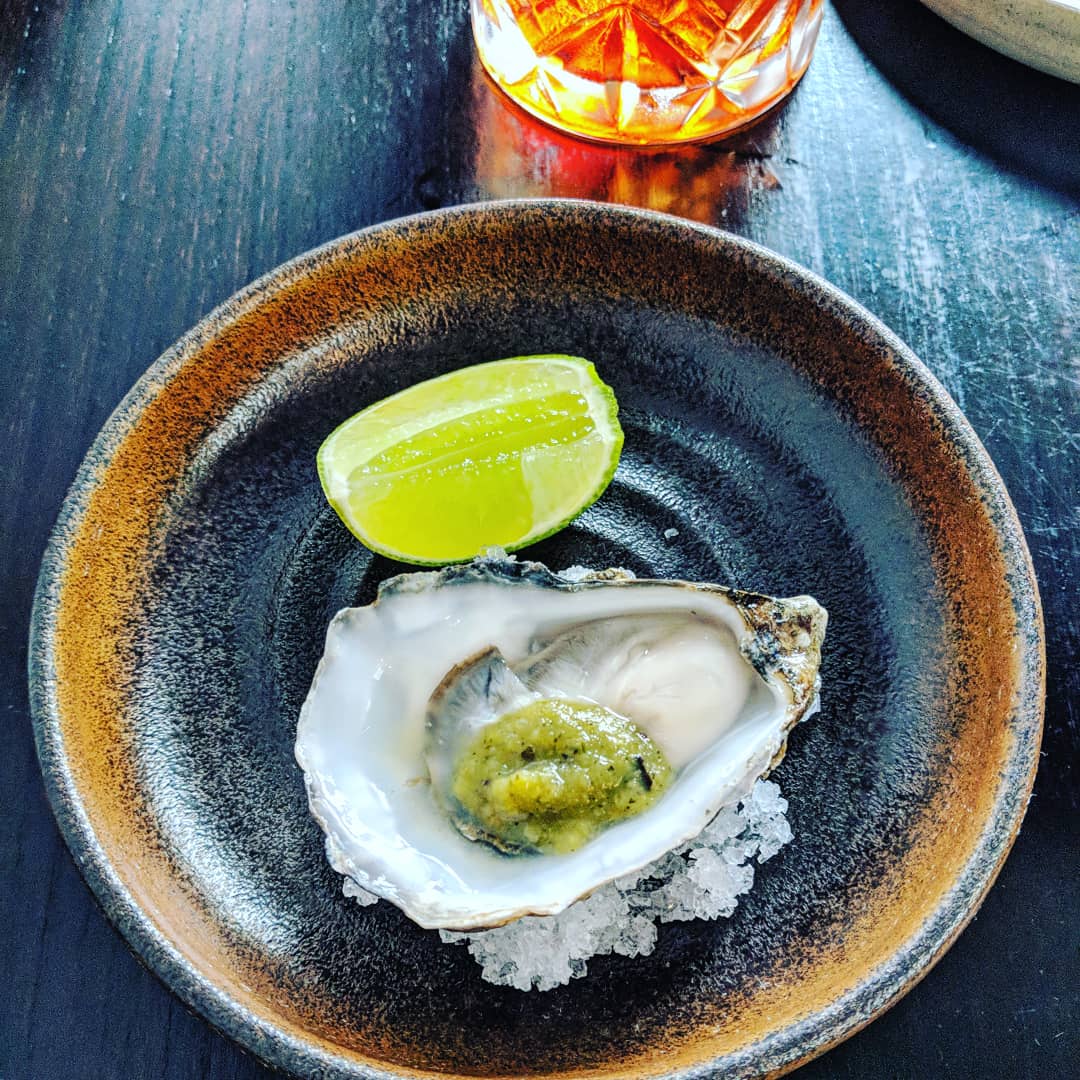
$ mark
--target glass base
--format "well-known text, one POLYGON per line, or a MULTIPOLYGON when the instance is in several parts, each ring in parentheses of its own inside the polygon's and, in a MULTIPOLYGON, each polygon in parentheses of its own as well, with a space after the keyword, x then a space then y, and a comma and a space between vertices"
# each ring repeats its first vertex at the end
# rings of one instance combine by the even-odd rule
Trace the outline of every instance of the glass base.
POLYGON ((566 132, 602 142, 641 145, 659 145, 706 140, 730 133, 756 120, 790 93, 809 65, 821 21, 824 0, 748 0, 725 12, 715 0, 690 0, 679 5, 653 0, 576 3, 559 25, 559 1, 532 4, 517 0, 471 0, 474 33, 481 62, 498 86, 532 115, 566 132))

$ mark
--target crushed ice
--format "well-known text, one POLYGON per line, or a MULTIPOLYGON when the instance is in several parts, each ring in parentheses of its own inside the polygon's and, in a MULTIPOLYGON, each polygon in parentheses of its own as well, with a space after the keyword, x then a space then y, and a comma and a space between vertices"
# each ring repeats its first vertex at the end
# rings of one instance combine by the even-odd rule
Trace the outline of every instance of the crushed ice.
POLYGON ((342 887, 342 891, 346 897, 352 898, 361 906, 370 906, 378 902, 379 897, 372 893, 364 889, 347 876, 342 887))
POLYGON ((586 962, 591 956, 613 952, 629 957, 652 953, 658 934, 656 922, 729 917, 755 880, 751 858, 762 864, 793 838, 785 813, 788 805, 776 783, 760 780, 739 806, 725 809, 693 840, 639 871, 612 882, 553 917, 526 917, 492 930, 465 932, 439 931, 443 942, 466 944, 488 982, 523 989, 549 990, 587 974, 586 962))

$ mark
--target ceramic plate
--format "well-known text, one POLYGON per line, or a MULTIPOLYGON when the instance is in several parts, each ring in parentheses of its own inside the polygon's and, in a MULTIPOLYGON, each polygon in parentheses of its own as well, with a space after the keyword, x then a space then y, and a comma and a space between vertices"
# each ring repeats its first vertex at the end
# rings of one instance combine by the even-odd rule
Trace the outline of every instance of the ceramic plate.
POLYGON ((970 918, 1012 844, 1030 789, 1041 732, 1043 657, 1038 598, 1021 531, 1000 479, 963 417, 925 368, 879 322, 810 273, 748 242, 676 219, 593 203, 480 204, 391 223, 336 241, 269 274, 213 313, 148 370, 106 425, 78 474, 44 558, 32 629, 31 684, 39 753, 52 804, 76 860, 110 917, 150 967, 184 1000, 264 1060, 302 1075, 339 1078, 428 1075, 750 1076, 787 1070, 861 1027, 920 978, 970 918), (551 564, 625 565, 639 574, 722 582, 779 595, 811 592, 830 609, 820 714, 797 728, 775 778, 789 799, 794 841, 758 871, 756 886, 729 920, 664 925, 650 958, 596 957, 586 977, 543 995, 489 986, 464 948, 442 944, 387 903, 358 908, 326 861, 292 750, 296 720, 335 610, 372 599, 378 582, 403 568, 360 548, 324 502, 315 473, 315 448, 343 417, 410 384, 471 362, 546 350, 591 357, 620 401, 627 442, 616 478, 604 496, 567 530, 523 553, 551 564))
POLYGON ((926 6, 965 33, 995 50, 1040 70, 1080 84, 1080 0, 928 0, 921 0, 926 6))

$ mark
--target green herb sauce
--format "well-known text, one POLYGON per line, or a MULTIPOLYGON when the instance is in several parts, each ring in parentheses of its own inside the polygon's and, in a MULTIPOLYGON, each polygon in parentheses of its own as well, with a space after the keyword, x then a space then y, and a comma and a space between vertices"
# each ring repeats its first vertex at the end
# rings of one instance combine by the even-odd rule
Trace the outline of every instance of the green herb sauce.
POLYGON ((671 779, 672 767, 651 739, 627 719, 594 703, 553 698, 540 700, 508 713, 481 730, 456 763, 452 787, 453 794, 485 838, 506 851, 564 853, 576 850, 608 826, 644 811, 658 799, 671 779))

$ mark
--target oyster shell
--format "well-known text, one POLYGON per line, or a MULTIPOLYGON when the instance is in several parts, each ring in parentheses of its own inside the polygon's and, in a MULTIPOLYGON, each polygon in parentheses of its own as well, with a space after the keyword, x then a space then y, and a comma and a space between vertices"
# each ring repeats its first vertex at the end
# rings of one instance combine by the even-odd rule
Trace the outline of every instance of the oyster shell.
POLYGON ((724 807, 740 800, 783 756, 788 731, 814 707, 826 612, 810 597, 779 600, 708 584, 635 579, 619 571, 603 571, 573 583, 532 562, 483 560, 437 572, 401 575, 384 583, 373 606, 340 611, 328 629, 326 648, 300 715, 296 745, 312 812, 324 830, 329 862, 359 886, 398 905, 422 927, 465 930, 496 926, 526 914, 555 914, 602 884, 644 866, 698 833, 724 807), (543 696, 586 697, 634 719, 664 750, 678 774, 657 803, 636 817, 617 823, 571 854, 510 857, 460 834, 441 807, 457 746, 522 691, 543 696), (477 677, 476 658, 495 655, 506 678, 477 677))

